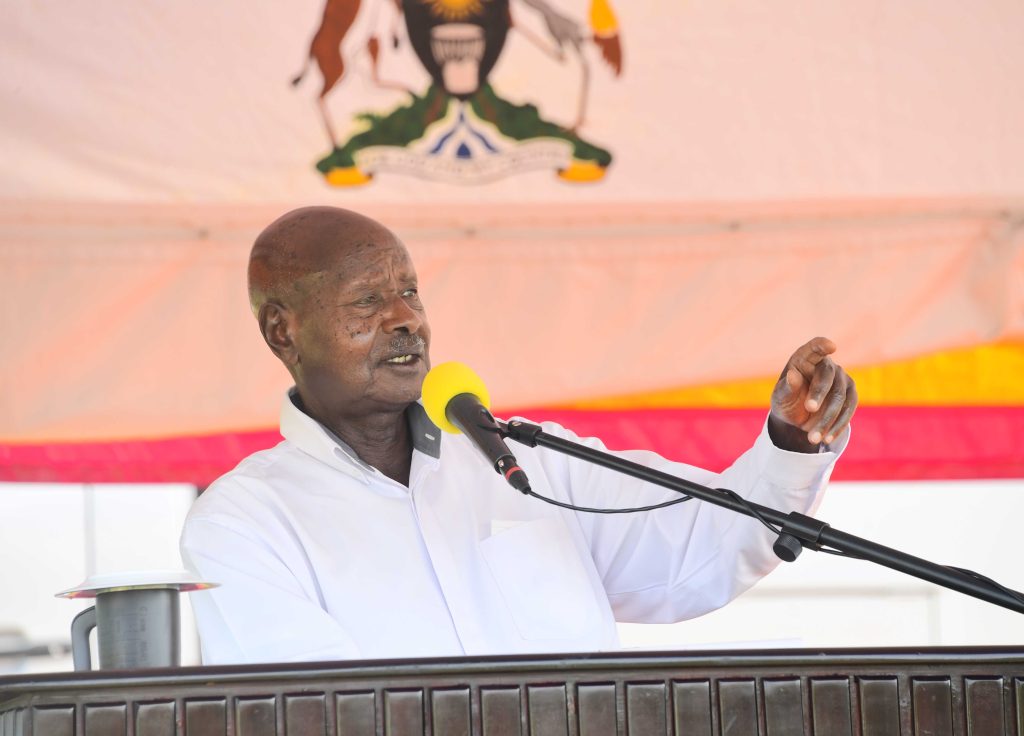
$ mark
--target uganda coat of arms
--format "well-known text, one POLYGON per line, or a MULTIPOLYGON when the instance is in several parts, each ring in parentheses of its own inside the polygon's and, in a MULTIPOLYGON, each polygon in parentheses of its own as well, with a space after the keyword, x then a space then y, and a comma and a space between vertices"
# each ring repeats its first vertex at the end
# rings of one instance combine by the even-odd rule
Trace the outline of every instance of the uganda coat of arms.
POLYGON ((622 56, 617 19, 608 0, 590 0, 588 19, 575 18, 543 0, 327 0, 321 24, 313 38, 307 63, 293 83, 298 84, 314 61, 324 79, 317 103, 332 150, 315 165, 329 184, 344 187, 366 184, 380 171, 460 183, 481 183, 528 170, 549 169, 566 182, 594 182, 603 178, 613 158, 610 152, 579 135, 586 116, 591 73, 588 56, 596 54, 616 77, 622 74, 622 56), (504 98, 488 79, 514 30, 555 63, 572 57, 580 69, 575 119, 562 124, 546 119, 535 103, 516 104, 504 98), (340 140, 325 98, 343 79, 356 56, 368 60, 375 85, 403 91, 408 97, 392 109, 356 114, 356 132, 340 140), (409 47, 430 78, 426 89, 412 89, 404 81, 381 78, 377 62, 383 53, 408 53, 409 47), (542 33, 513 22, 514 12, 535 13, 542 33), (378 17, 390 16, 392 23, 359 23, 360 17, 371 13, 378 17))

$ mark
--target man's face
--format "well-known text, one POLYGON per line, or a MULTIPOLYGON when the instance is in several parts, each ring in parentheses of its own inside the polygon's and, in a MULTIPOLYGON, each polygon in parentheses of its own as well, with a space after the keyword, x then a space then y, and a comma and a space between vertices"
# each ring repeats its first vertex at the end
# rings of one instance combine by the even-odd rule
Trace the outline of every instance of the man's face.
POLYGON ((296 309, 298 361, 295 372, 301 395, 310 410, 328 415, 321 419, 403 407, 419 398, 423 379, 429 367, 429 328, 419 296, 416 273, 406 249, 396 237, 383 228, 346 246, 330 249, 322 261, 323 269, 309 274, 295 284, 300 306, 296 309))

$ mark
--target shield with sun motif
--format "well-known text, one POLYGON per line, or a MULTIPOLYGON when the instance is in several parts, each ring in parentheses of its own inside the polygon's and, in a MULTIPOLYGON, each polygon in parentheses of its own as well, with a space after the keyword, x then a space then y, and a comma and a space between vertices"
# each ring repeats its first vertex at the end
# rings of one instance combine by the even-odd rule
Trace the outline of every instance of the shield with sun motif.
POLYGON ((318 64, 325 81, 318 103, 333 149, 316 164, 327 183, 338 186, 363 185, 384 172, 469 184, 489 181, 532 170, 549 169, 567 182, 591 182, 603 179, 612 161, 611 152, 581 137, 590 75, 587 56, 595 53, 606 61, 617 77, 622 69, 617 23, 607 0, 591 0, 590 29, 545 0, 518 0, 517 12, 536 12, 547 38, 513 21, 512 0, 387 0, 402 16, 405 39, 393 32, 391 43, 381 43, 380 34, 369 34, 364 49, 377 85, 406 91, 407 101, 385 111, 360 113, 353 121, 362 128, 341 141, 337 137, 325 97, 344 76, 352 58, 361 45, 341 42, 360 27, 360 17, 384 0, 327 0, 323 21, 311 45, 310 58, 318 64), (512 32, 518 32, 560 64, 574 54, 582 70, 576 121, 560 123, 546 118, 536 104, 514 104, 495 90, 490 78, 512 32), (384 80, 377 67, 383 51, 400 52, 405 40, 429 78, 426 88, 412 89, 401 80, 384 80))
POLYGON ((460 100, 467 100, 481 88, 503 49, 510 26, 510 10, 508 0, 403 0, 403 8, 409 40, 420 61, 431 76, 435 85, 439 86, 448 94, 460 100))

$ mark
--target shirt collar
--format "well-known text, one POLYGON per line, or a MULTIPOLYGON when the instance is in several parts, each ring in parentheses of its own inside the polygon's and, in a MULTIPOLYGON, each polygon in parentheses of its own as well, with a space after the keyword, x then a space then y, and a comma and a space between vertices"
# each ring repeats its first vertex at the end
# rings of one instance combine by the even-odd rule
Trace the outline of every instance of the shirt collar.
MULTIPOLYGON (((280 430, 283 437, 308 454, 354 477, 366 480, 366 474, 374 472, 373 468, 359 458, 355 451, 330 430, 302 411, 296 386, 287 391, 282 404, 280 418, 280 430)), ((440 457, 441 436, 440 429, 431 422, 421 404, 417 402, 410 405, 408 412, 412 444, 415 450, 435 459, 440 457)))
POLYGON ((440 459, 441 439, 441 431, 429 418, 421 403, 417 402, 410 405, 408 409, 408 416, 412 441, 414 449, 434 459, 440 459))

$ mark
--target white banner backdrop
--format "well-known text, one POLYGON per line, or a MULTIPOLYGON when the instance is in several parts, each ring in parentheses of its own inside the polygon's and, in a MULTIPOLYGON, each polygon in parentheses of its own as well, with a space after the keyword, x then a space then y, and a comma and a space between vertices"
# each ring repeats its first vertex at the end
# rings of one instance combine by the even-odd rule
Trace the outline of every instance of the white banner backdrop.
MULTIPOLYGON (((384 202, 778 200, 878 197, 1006 196, 1024 193, 1024 42, 1024 5, 1016 0, 883 2, 879 0, 759 2, 619 0, 613 9, 624 59, 621 76, 601 59, 586 0, 549 0, 548 10, 573 22, 583 38, 580 55, 567 43, 563 61, 542 50, 555 47, 536 0, 509 0, 513 27, 489 78, 497 99, 515 105, 536 104, 540 120, 572 128, 578 115, 584 69, 590 74, 585 118, 574 134, 612 154, 605 177, 597 183, 565 183, 550 168, 474 179, 472 184, 429 181, 404 173, 383 171, 363 187, 330 188, 314 165, 332 150, 316 104, 322 78, 314 67, 293 87, 324 13, 324 0, 300 0, 290 3, 192 0, 134 2, 40 0, 4 3, 0 11, 0 107, 0 198, 174 202, 221 201, 384 202)), ((339 142, 368 124, 354 119, 361 112, 389 113, 410 100, 410 95, 374 82, 369 42, 376 38, 381 83, 406 87, 422 98, 430 79, 391 0, 362 0, 353 26, 338 43, 348 71, 326 98, 339 142)), ((412 0, 408 4, 453 14, 461 7, 489 8, 508 0, 412 0)))

